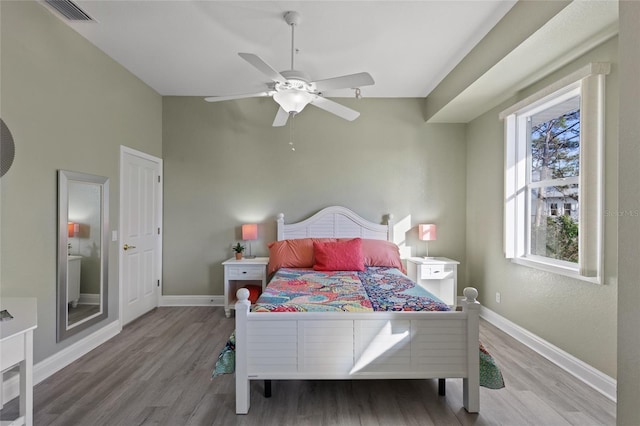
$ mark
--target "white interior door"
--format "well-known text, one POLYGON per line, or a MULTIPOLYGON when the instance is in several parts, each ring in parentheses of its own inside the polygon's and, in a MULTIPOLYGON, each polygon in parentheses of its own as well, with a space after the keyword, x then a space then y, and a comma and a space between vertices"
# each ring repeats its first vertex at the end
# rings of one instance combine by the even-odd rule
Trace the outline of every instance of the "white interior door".
POLYGON ((120 173, 120 268, 120 301, 122 324, 126 324, 154 308, 158 306, 162 266, 161 218, 162 208, 162 159, 121 146, 120 173))

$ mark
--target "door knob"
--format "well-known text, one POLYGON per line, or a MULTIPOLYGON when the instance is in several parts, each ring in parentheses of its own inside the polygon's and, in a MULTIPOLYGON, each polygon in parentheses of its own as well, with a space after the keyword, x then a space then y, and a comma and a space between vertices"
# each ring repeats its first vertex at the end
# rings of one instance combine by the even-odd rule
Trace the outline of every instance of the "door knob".
POLYGON ((124 244, 123 248, 125 251, 129 249, 133 249, 137 247, 136 246, 125 244, 124 244))

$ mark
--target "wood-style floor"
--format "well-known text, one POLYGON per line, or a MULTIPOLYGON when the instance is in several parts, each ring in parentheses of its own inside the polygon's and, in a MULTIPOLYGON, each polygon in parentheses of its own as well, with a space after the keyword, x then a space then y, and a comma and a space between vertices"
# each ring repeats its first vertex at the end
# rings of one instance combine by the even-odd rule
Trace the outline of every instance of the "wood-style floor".
POLYGON ((100 305, 78 304, 74 309, 70 304, 68 307, 68 320, 69 326, 95 314, 98 314, 100 310, 100 305))
MULTIPOLYGON (((216 357, 234 327, 234 319, 225 319, 223 308, 200 307, 172 308, 157 309, 130 324, 117 336, 35 387, 35 425, 321 425, 615 425, 615 404, 584 384, 484 321, 481 325, 481 340, 502 368, 507 388, 499 390, 481 389, 481 414, 468 414, 461 405, 461 380, 447 380, 447 397, 438 397, 437 380, 282 381, 273 381, 273 397, 263 398, 263 381, 252 381, 251 408, 248 415, 235 415, 234 377, 230 375, 209 379, 216 357)), ((2 419, 12 418, 17 412, 17 399, 4 406, 2 419)))

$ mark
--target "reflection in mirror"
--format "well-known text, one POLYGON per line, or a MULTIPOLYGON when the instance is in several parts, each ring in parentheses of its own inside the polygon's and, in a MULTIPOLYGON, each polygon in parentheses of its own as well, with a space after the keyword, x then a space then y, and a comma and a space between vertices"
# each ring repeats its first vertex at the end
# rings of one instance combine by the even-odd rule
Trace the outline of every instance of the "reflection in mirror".
POLYGON ((82 173, 60 170, 58 177, 58 222, 59 226, 58 245, 58 341, 70 336, 107 317, 108 259, 108 204, 109 178, 82 173))

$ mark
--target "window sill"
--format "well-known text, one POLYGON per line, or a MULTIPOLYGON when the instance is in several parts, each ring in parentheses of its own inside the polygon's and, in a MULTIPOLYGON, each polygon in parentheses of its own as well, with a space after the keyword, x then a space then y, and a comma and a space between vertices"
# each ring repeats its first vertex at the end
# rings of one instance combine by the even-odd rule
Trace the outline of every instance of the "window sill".
POLYGON ((557 274, 594 284, 602 284, 601 277, 589 277, 581 275, 577 269, 572 268, 537 260, 530 258, 512 258, 510 262, 517 264, 548 272, 557 274))

